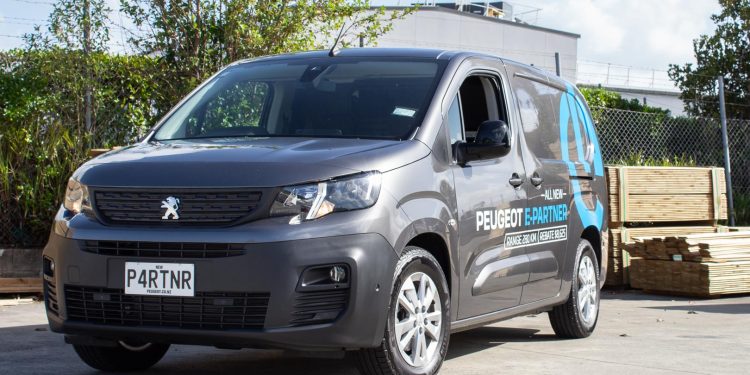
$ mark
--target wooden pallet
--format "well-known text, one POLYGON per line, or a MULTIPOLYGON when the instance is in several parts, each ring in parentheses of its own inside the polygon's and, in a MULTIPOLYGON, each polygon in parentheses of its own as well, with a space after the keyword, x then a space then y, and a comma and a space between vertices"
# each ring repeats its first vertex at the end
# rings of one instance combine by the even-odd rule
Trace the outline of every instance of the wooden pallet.
POLYGON ((42 278, 0 278, 0 293, 42 293, 42 278))
POLYGON ((92 158, 97 157, 101 155, 110 151, 117 150, 123 148, 120 146, 115 146, 117 147, 107 148, 99 148, 89 149, 88 154, 89 157, 92 158))
POLYGON ((0 248, 0 293, 37 293, 41 292, 41 280, 39 277, 41 273, 42 263, 42 249, 0 248))
POLYGON ((727 218, 726 191, 723 168, 654 167, 641 167, 607 166, 610 216, 609 220, 612 227, 618 227, 626 223, 691 222, 702 222, 715 225, 720 220, 727 218))

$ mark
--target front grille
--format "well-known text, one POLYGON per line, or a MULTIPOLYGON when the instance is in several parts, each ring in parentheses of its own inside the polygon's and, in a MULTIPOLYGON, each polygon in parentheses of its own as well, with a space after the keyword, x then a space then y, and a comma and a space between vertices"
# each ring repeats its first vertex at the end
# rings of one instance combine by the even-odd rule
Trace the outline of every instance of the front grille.
POLYGON ((122 241, 102 241, 88 240, 82 242, 82 249, 87 252, 104 255, 136 257, 184 258, 216 258, 237 256, 245 254, 245 245, 241 244, 213 243, 185 243, 163 242, 144 242, 122 241))
POLYGON ((195 297, 166 297, 125 295, 122 289, 111 289, 92 287, 83 287, 66 285, 65 290, 66 309, 69 320, 107 325, 124 326, 174 327, 183 328, 217 330, 240 329, 263 329, 270 293, 197 292, 195 297))
POLYGON ((148 190, 134 189, 124 189, 92 188, 95 208, 99 215, 105 223, 129 225, 151 225, 156 224, 220 226, 234 223, 248 217, 259 207, 263 193, 259 191, 246 191, 242 190, 224 191, 193 189, 152 189, 148 190), (178 211, 178 220, 172 214, 166 219, 162 219, 168 210, 162 207, 163 202, 168 197, 174 197, 179 199, 178 211))
POLYGON ((335 320, 346 308, 348 303, 349 293, 349 289, 339 289, 335 290, 330 290, 298 293, 295 302, 293 316, 291 323, 292 326, 298 326, 329 323, 335 320))
POLYGON ((44 293, 46 306, 48 311, 52 312, 55 316, 59 316, 59 310, 57 290, 56 286, 52 280, 45 278, 44 283, 44 293))

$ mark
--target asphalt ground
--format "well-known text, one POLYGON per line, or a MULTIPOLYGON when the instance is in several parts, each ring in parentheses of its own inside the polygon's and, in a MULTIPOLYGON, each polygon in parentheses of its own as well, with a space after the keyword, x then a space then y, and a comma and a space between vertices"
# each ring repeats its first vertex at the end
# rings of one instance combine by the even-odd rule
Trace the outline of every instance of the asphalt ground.
MULTIPOLYGON (((647 295, 636 292, 612 292, 604 291, 598 327, 590 338, 578 340, 560 340, 555 337, 545 314, 521 317, 482 328, 454 334, 451 338, 448 356, 440 374, 579 374, 750 374, 750 296, 704 300, 647 295)), ((13 300, 0 298, 0 374, 97 374, 78 359, 71 346, 64 343, 63 336, 48 331, 43 304, 29 299, 13 300)), ((282 374, 329 375, 358 374, 353 366, 345 360, 331 355, 253 350, 224 350, 207 347, 173 346, 163 360, 145 374, 282 374)))

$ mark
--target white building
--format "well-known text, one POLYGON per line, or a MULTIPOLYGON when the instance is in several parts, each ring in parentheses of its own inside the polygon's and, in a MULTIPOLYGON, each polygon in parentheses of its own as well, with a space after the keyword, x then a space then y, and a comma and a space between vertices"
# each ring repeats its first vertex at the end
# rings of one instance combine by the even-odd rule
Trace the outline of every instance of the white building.
MULTIPOLYGON (((392 30, 378 39, 378 47, 412 47, 475 51, 500 56, 535 66, 554 73, 556 70, 555 53, 559 53, 561 76, 572 82, 576 82, 577 72, 577 45, 580 35, 568 32, 550 29, 515 21, 507 6, 503 10, 501 2, 488 3, 481 2, 463 5, 449 4, 438 4, 438 6, 420 6, 417 11, 401 20, 394 21, 392 30), (463 11, 454 9, 461 7, 463 11)), ((388 11, 402 10, 402 7, 386 7, 388 11)))

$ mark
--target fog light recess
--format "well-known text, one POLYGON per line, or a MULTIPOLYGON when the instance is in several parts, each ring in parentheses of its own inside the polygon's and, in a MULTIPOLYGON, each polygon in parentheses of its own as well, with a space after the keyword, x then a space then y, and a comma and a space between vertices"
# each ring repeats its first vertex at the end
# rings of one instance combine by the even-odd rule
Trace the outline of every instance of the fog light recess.
POLYGON ((50 277, 54 277, 55 271, 55 262, 50 258, 45 256, 43 259, 43 269, 44 275, 50 277))
POLYGON ((348 288, 350 281, 350 270, 348 266, 344 264, 330 264, 310 267, 304 270, 297 287, 297 291, 310 291, 332 289, 348 288))

